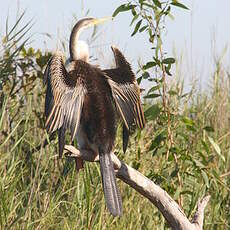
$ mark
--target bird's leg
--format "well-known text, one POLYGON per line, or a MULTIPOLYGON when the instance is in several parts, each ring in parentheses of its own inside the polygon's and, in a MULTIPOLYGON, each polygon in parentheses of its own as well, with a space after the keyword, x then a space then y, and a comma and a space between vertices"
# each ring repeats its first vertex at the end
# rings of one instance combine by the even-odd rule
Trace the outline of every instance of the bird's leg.
MULTIPOLYGON (((85 168, 84 167, 84 161, 79 157, 75 157, 77 158, 74 158, 76 169, 78 173, 81 169, 85 168)), ((74 146, 74 143, 73 140, 71 144, 74 146)))
POLYGON ((84 161, 80 158, 75 158, 75 163, 77 172, 78 172, 82 169, 84 168, 84 161))

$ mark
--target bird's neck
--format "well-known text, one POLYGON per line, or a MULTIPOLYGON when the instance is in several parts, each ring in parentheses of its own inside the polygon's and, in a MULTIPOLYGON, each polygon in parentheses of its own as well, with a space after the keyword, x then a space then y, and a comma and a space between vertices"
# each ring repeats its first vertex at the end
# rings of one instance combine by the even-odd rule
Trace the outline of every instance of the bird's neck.
POLYGON ((77 60, 77 52, 76 48, 78 43, 79 36, 82 30, 81 27, 80 29, 78 24, 79 23, 77 23, 72 30, 70 37, 69 46, 70 58, 71 62, 73 60, 77 60))
POLYGON ((82 60, 86 62, 90 61, 89 60, 89 53, 88 46, 85 41, 75 40, 77 41, 73 42, 70 50, 70 59, 71 61, 82 60))
POLYGON ((76 26, 75 26, 72 31, 71 33, 69 46, 70 56, 70 61, 82 60, 88 62, 89 60, 89 56, 88 45, 85 43, 87 42, 81 41, 79 40, 79 36, 83 28, 80 28, 80 29, 76 26))

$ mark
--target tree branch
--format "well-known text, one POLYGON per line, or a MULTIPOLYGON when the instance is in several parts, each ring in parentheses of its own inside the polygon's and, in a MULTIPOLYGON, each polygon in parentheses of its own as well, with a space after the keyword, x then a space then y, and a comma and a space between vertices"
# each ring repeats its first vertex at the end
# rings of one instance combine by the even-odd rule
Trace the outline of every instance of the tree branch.
MULTIPOLYGON (((124 182, 129 185, 145 197, 159 209, 172 229, 195 230, 201 230, 203 227, 204 214, 204 210, 210 198, 209 194, 200 201, 198 201, 197 210, 191 223, 185 215, 183 211, 179 206, 168 194, 168 193, 161 188, 152 181, 143 175, 139 172, 118 159, 113 152, 111 156, 116 170, 116 176, 124 182)), ((67 151, 66 157, 76 158, 80 158, 83 160, 94 162, 95 161, 99 161, 99 156, 94 154, 90 151, 86 150, 80 151, 73 146, 69 145, 66 145, 65 148, 68 152, 67 151)))

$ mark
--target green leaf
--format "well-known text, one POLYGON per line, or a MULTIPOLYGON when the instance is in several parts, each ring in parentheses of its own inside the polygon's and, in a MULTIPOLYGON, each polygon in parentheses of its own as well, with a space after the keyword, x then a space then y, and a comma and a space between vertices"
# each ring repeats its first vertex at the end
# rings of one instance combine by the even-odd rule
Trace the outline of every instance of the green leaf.
POLYGON ((186 124, 188 126, 195 126, 195 125, 194 121, 190 119, 187 117, 183 117, 182 120, 182 122, 186 124))
POLYGON ((153 105, 147 109, 144 113, 145 117, 150 120, 155 120, 158 116, 159 115, 161 110, 160 109, 158 105, 156 104, 153 105))
POLYGON ((171 64, 175 63, 175 59, 171 57, 169 58, 167 58, 162 61, 162 63, 167 64, 171 64))
POLYGON ((156 63, 156 66, 157 64, 160 68, 161 66, 161 62, 158 58, 158 55, 154 57, 153 58, 156 63))
POLYGON ((136 16, 137 14, 136 9, 135 11, 135 7, 132 7, 131 11, 133 16, 136 16))
POLYGON ((157 65, 157 63, 152 61, 151 62, 147 62, 143 67, 144 70, 151 68, 157 65))
POLYGON ((200 169, 206 168, 201 162, 195 159, 192 159, 196 166, 200 169))
POLYGON ((169 90, 168 93, 169 95, 173 96, 179 94, 174 90, 169 90))
POLYGON ((161 2, 158 0, 153 0, 154 4, 158 7, 161 8, 161 2))
POLYGON ((194 132, 196 132, 197 131, 195 127, 196 126, 190 126, 186 125, 187 130, 194 132))
POLYGON ((165 67, 166 72, 169 76, 173 76, 172 75, 170 72, 171 67, 171 63, 169 64, 168 64, 166 68, 165 67))
POLYGON ((201 173, 207 187, 208 189, 209 187, 209 180, 206 172, 202 170, 201 173))
POLYGON ((174 159, 173 154, 169 154, 168 161, 169 162, 173 161, 174 159))
POLYGON ((189 94, 190 93, 186 93, 182 95, 181 98, 187 97, 189 94))
POLYGON ((210 152, 208 144, 203 140, 201 140, 201 142, 207 154, 208 153, 209 155, 210 152))
POLYGON ((143 97, 146 99, 152 98, 156 98, 162 95, 153 93, 145 96, 143 97))
POLYGON ((213 139, 214 138, 212 138, 208 136, 208 138, 211 144, 216 152, 225 163, 225 157, 221 154, 221 150, 219 146, 213 139))
POLYGON ((171 178, 176 177, 179 171, 179 168, 177 166, 172 172, 170 176, 171 178))
POLYGON ((171 147, 170 150, 171 153, 179 154, 181 152, 181 148, 180 150, 176 145, 175 147, 171 147))
POLYGON ((203 129, 208 132, 214 132, 214 128, 211 126, 205 126, 203 129))
POLYGON ((130 35, 133 36, 137 33, 137 32, 141 25, 142 21, 142 19, 138 21, 132 34, 130 35))
POLYGON ((171 63, 167 65, 166 69, 169 71, 170 70, 172 65, 171 64, 171 63))
POLYGON ((189 138, 187 134, 186 135, 187 131, 186 133, 182 132, 177 132, 177 135, 181 137, 187 142, 189 142, 189 138))
POLYGON ((135 19, 136 21, 139 16, 139 14, 136 14, 133 18, 130 24, 131 27, 135 21, 135 19))
POLYGON ((148 26, 149 25, 147 25, 146 25, 141 28, 139 30, 140 33, 144 31, 144 29, 145 31, 148 26))
POLYGON ((27 55, 30 56, 34 56, 35 50, 31 47, 30 47, 27 52, 27 55))
POLYGON ((138 78, 137 77, 137 82, 139 86, 142 80, 142 76, 138 78))
POLYGON ((156 136, 152 142, 150 147, 149 150, 149 151, 153 150, 158 147, 160 146, 158 145, 162 144, 160 143, 166 139, 166 133, 167 132, 163 131, 161 133, 156 136))
POLYGON ((148 72, 146 70, 142 75, 141 77, 145 79, 148 79, 150 76, 148 72))
POLYGON ((162 84, 157 84, 159 85, 154 86, 149 89, 148 94, 151 92, 153 92, 160 89, 162 86, 162 84))
POLYGON ((124 12, 136 7, 136 5, 127 4, 123 4, 119 6, 114 12, 112 16, 113 17, 114 17, 120 13, 120 12, 124 12))
MULTIPOLYGON (((155 51, 155 57, 158 57, 158 53, 160 48, 162 44, 162 41, 160 36, 157 36, 157 43, 155 51)), ((160 63, 157 64, 160 65, 160 63)))
POLYGON ((189 8, 183 4, 175 1, 170 4, 184 9, 189 10, 189 8))
POLYGON ((169 76, 173 76, 172 75, 168 70, 166 67, 166 72, 169 76))

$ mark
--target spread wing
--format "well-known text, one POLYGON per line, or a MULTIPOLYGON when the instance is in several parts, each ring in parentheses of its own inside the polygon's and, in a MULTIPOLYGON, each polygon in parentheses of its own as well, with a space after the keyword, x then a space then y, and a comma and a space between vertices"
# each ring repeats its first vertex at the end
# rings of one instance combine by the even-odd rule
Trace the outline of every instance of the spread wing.
POLYGON ((112 95, 116 105, 118 112, 124 123, 127 129, 129 129, 134 122, 135 122, 138 127, 142 129, 144 128, 145 122, 143 111, 141 103, 139 89, 138 85, 132 82, 120 82, 115 79, 116 76, 120 75, 125 77, 119 67, 118 69, 105 70, 106 75, 109 76, 107 80, 110 86, 112 91, 112 95))
POLYGON ((107 80, 111 88, 113 98, 115 102, 118 113, 123 121, 124 122, 123 131, 123 149, 125 153, 127 147, 129 135, 129 130, 134 121, 139 128, 143 129, 145 125, 145 120, 140 98, 140 90, 135 78, 135 75, 132 70, 130 65, 125 58, 121 52, 116 47, 112 47, 112 51, 113 51, 116 64, 116 68, 104 70, 105 74, 108 76, 107 80))
POLYGON ((71 135, 72 141, 76 135, 80 120, 84 97, 86 93, 86 89, 80 75, 78 76, 75 70, 75 75, 68 73, 64 67, 62 55, 59 52, 51 57, 47 65, 44 76, 44 81, 47 85, 45 104, 46 126, 47 131, 51 133, 58 130, 59 146, 59 156, 62 156, 63 151, 65 142, 65 132, 68 127, 71 131, 71 135))

